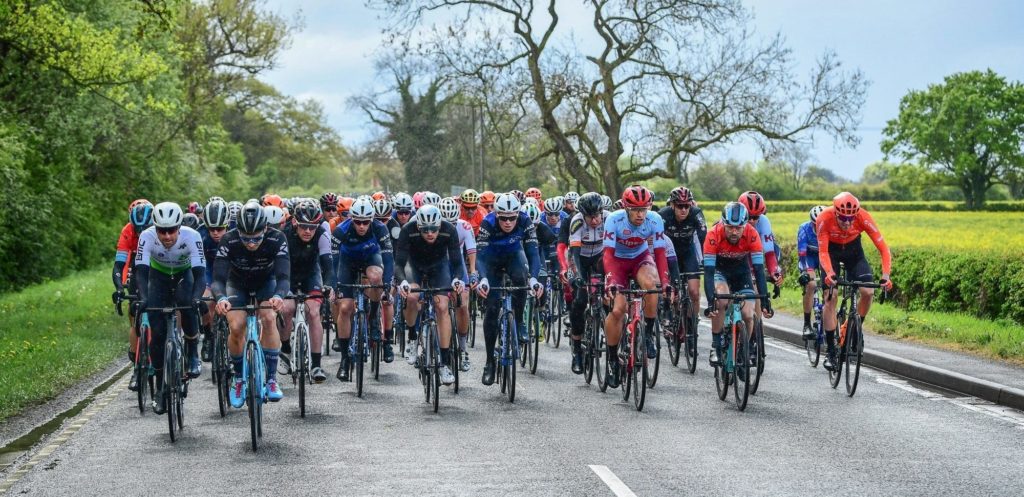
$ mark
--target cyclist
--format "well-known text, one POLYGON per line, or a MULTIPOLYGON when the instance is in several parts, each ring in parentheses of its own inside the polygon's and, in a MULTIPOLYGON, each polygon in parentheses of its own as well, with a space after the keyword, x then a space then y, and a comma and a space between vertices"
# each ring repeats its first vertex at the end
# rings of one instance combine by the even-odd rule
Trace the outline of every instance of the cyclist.
MULTIPOLYGON (((654 197, 652 192, 643 186, 635 185, 624 190, 621 200, 625 209, 610 214, 604 223, 603 264, 607 272, 605 288, 608 295, 613 297, 613 307, 605 321, 609 365, 608 386, 615 389, 619 384, 619 362, 618 351, 627 304, 625 295, 617 293, 617 289, 627 288, 631 279, 635 280, 641 289, 654 290, 660 282, 662 288, 670 290, 663 221, 660 215, 651 211, 654 197)), ((644 339, 647 356, 652 360, 657 354, 654 331, 658 302, 658 294, 644 295, 644 339)))
POLYGON ((414 204, 412 198, 406 193, 402 192, 395 195, 393 202, 394 212, 393 218, 402 226, 411 220, 414 210, 414 204))
MULTIPOLYGON (((324 281, 330 282, 334 281, 334 267, 332 256, 330 235, 322 227, 322 213, 315 202, 305 201, 295 206, 292 221, 283 231, 288 243, 288 251, 290 255, 290 281, 291 291, 295 293, 302 292, 311 296, 323 295, 324 281)), ((310 374, 315 383, 323 383, 327 377, 321 366, 323 327, 320 317, 321 300, 311 299, 306 301, 306 320, 309 332, 311 367, 310 374)), ((297 306, 294 300, 285 300, 281 313, 284 321, 280 334, 282 343, 281 348, 282 354, 291 354, 290 340, 293 319, 297 306)), ((288 363, 287 355, 281 355, 282 360, 288 363)))
MULTIPOLYGON (((715 224, 708 233, 704 245, 704 288, 708 303, 704 313, 711 317, 712 345, 710 363, 717 366, 719 359, 719 351, 724 347, 721 335, 725 311, 730 302, 726 300, 715 300, 714 294, 745 293, 753 294, 751 271, 752 266, 758 294, 766 296, 761 299, 763 317, 772 317, 770 301, 767 297, 764 263, 765 256, 760 235, 749 221, 747 208, 739 202, 730 202, 723 208, 721 221, 715 224)), ((742 317, 748 329, 753 330, 755 306, 744 301, 741 308, 742 317)))
MULTIPOLYGON (((464 267, 460 277, 463 282, 471 281, 476 276, 476 245, 475 236, 471 224, 464 219, 460 218, 460 205, 453 199, 446 198, 442 200, 438 207, 443 219, 455 226, 459 237, 460 253, 463 254, 464 267)), ((459 305, 456 309, 456 321, 455 325, 459 342, 459 348, 462 352, 460 361, 461 371, 469 371, 470 367, 467 341, 470 322, 469 303, 470 299, 469 286, 464 286, 458 301, 459 305)))
POLYGON ((809 221, 803 223, 799 226, 797 234, 798 266, 800 273, 798 281, 803 288, 803 309, 804 315, 803 338, 807 340, 814 340, 816 335, 811 322, 813 299, 816 288, 816 272, 819 266, 818 255, 818 243, 816 229, 816 222, 819 215, 825 210, 825 206, 820 205, 811 208, 809 212, 809 221))
MULTIPOLYGON (((678 280, 681 272, 694 273, 699 272, 699 262, 702 258, 701 249, 707 234, 707 226, 701 209, 694 204, 692 192, 687 188, 681 186, 673 189, 669 196, 669 206, 661 209, 659 213, 664 221, 666 237, 672 242, 676 256, 675 260, 669 260, 669 267, 673 282, 678 280)), ((691 306, 691 317, 697 314, 699 303, 700 275, 687 276, 687 290, 694 305, 691 306)))
POLYGON ((268 205, 264 207, 268 220, 268 225, 279 230, 283 229, 286 218, 284 210, 280 207, 273 205, 268 205))
POLYGON ((231 405, 236 408, 243 407, 246 395, 246 382, 243 376, 243 350, 246 339, 246 313, 230 312, 233 304, 246 305, 250 291, 254 293, 260 306, 268 306, 272 309, 259 309, 258 314, 261 325, 260 342, 263 348, 267 372, 267 399, 273 402, 281 400, 283 395, 276 381, 277 365, 280 352, 280 336, 277 329, 276 313, 282 309, 284 302, 282 297, 288 293, 290 282, 290 260, 287 241, 284 234, 268 225, 264 209, 256 201, 246 203, 238 214, 237 228, 230 231, 222 238, 214 266, 213 293, 217 300, 217 312, 226 316, 230 332, 228 347, 234 370, 233 385, 229 393, 231 405))
MULTIPOLYGON (((204 219, 205 229, 200 230, 202 237, 205 258, 207 262, 204 285, 206 289, 204 297, 213 295, 210 289, 213 277, 213 262, 215 261, 220 242, 227 231, 229 220, 229 215, 226 202, 219 199, 214 199, 208 203, 204 209, 204 219)), ((202 361, 211 362, 214 336, 211 330, 214 307, 214 303, 207 303, 207 310, 202 317, 202 326, 204 337, 202 348, 202 361)))
MULTIPOLYGON (((338 373, 338 380, 349 381, 350 339, 352 328, 352 319, 355 309, 355 289, 339 285, 359 284, 364 274, 370 285, 382 285, 386 282, 390 284, 394 265, 391 237, 386 226, 374 220, 374 209, 369 198, 355 201, 350 208, 350 218, 341 223, 332 233, 333 242, 337 247, 336 274, 339 304, 337 318, 337 333, 342 363, 338 373)), ((373 306, 378 306, 385 292, 379 288, 365 291, 373 306)), ((383 352, 386 362, 394 359, 389 337, 385 337, 383 352)), ((370 325, 369 338, 373 341, 380 341, 380 327, 370 325)))
POLYGON ((572 217, 576 212, 576 204, 580 197, 580 194, 574 191, 568 191, 563 197, 563 206, 562 210, 565 212, 567 216, 572 217))
MULTIPOLYGON (((541 266, 536 230, 526 213, 521 211, 521 203, 512 193, 499 195, 495 201, 495 210, 483 220, 477 242, 477 261, 480 278, 476 287, 480 296, 487 299, 484 326, 486 345, 486 362, 481 380, 484 385, 493 385, 496 371, 494 351, 498 336, 498 320, 501 303, 497 293, 488 297, 490 288, 488 278, 492 277, 499 283, 503 275, 507 275, 513 287, 529 286, 538 298, 543 297, 543 288, 537 280, 541 266)), ((523 315, 527 291, 519 290, 512 293, 513 311, 515 315, 519 342, 528 344, 528 336, 523 315)))
POLYGON ((746 207, 748 214, 748 222, 755 227, 760 237, 765 256, 765 260, 768 278, 777 285, 782 285, 783 273, 778 261, 781 257, 781 248, 776 244, 771 224, 766 213, 766 204, 762 196, 757 191, 749 191, 741 194, 737 201, 746 207))
POLYGON ((493 192, 488 190, 480 193, 480 206, 485 210, 485 214, 488 214, 494 211, 494 203, 497 195, 493 192))
POLYGON ((540 189, 535 187, 531 187, 524 194, 527 199, 534 199, 539 209, 543 210, 543 202, 542 193, 540 189))
MULTIPOLYGON (((397 240, 400 234, 402 224, 397 221, 393 214, 394 210, 391 201, 385 197, 377 199, 373 201, 375 216, 375 220, 384 224, 390 234, 393 248, 397 243, 397 240)), ((394 302, 392 298, 388 298, 381 301, 382 323, 384 330, 384 335, 390 343, 393 336, 393 332, 394 302)), ((393 362, 393 349, 391 355, 385 355, 383 358, 386 363, 393 362)), ((389 295, 394 296, 394 289, 392 288, 389 295)))
MULTIPOLYGON (((462 251, 459 245, 459 235, 456 227, 443 219, 440 211, 437 207, 425 204, 417 212, 413 220, 403 226, 397 245, 395 259, 395 280, 399 281, 398 290, 405 302, 404 317, 408 327, 407 362, 411 365, 416 364, 416 325, 420 295, 410 290, 420 287, 439 288, 451 286, 456 293, 462 293, 464 282, 459 278, 465 271, 462 261, 462 251)), ((448 295, 437 294, 433 297, 440 349, 441 368, 439 375, 443 384, 448 385, 454 383, 454 375, 450 367, 451 359, 450 349, 452 324, 448 312, 448 295)))
MULTIPOLYGON (((594 192, 589 192, 580 197, 576 205, 578 212, 572 217, 569 229, 569 238, 568 279, 577 292, 586 292, 583 285, 590 281, 591 276, 604 274, 603 263, 603 248, 605 220, 610 213, 603 209, 600 195, 594 192)), ((573 299, 569 318, 571 333, 573 361, 571 370, 576 374, 583 374, 583 352, 581 342, 584 330, 584 314, 589 300, 581 293, 580 298, 573 299)))
MULTIPOLYGON (((321 210, 323 212, 324 222, 329 222, 338 216, 338 198, 336 194, 329 192, 322 194, 319 201, 321 210)), ((328 227, 331 231, 333 228, 328 227)))
POLYGON ((333 220, 332 231, 343 221, 348 218, 352 206, 355 201, 353 198, 341 196, 338 200, 338 217, 333 220))
MULTIPOLYGON (((891 290, 891 253, 879 229, 870 214, 860 206, 859 200, 849 192, 842 192, 834 197, 832 207, 826 208, 818 217, 816 222, 820 264, 824 277, 825 288, 833 287, 838 279, 836 272, 840 263, 844 264, 849 280, 870 282, 874 280, 872 269, 866 259, 860 239, 862 233, 866 233, 880 253, 882 261, 882 274, 879 282, 886 291, 891 290)), ((823 319, 828 353, 825 364, 826 368, 832 368, 835 362, 835 335, 837 324, 836 314, 837 292, 827 292, 823 310, 823 319)), ((862 320, 866 316, 872 303, 873 289, 861 287, 857 311, 862 320)))
MULTIPOLYGON (((198 232, 190 228, 181 226, 184 216, 180 205, 170 202, 162 202, 153 208, 153 227, 146 229, 140 237, 135 259, 135 277, 138 281, 139 305, 141 309, 180 306, 198 307, 205 287, 204 282, 206 265, 201 238, 198 232)), ((152 334, 150 344, 150 361, 155 372, 157 396, 154 411, 158 414, 163 414, 166 408, 162 392, 165 343, 168 331, 164 314, 150 313, 149 318, 152 334)), ((201 363, 198 350, 199 331, 195 308, 181 312, 181 325, 185 338, 185 354, 188 360, 188 377, 195 378, 201 374, 201 363)))
MULTIPOLYGON (((138 199, 129 206, 129 221, 121 230, 116 247, 115 258, 112 273, 112 278, 115 289, 112 299, 117 303, 124 294, 126 284, 130 294, 137 288, 136 280, 129 278, 134 262, 134 255, 140 235, 152 224, 153 206, 148 200, 138 199)), ((129 313, 129 359, 134 363, 137 347, 138 338, 134 331, 134 313, 129 313)), ((136 380, 133 376, 129 383, 129 389, 133 391, 137 389, 136 380)))
POLYGON ((467 189, 460 195, 461 209, 460 218, 465 221, 471 226, 474 238, 478 234, 480 223, 489 211, 481 206, 481 197, 474 189, 467 189))

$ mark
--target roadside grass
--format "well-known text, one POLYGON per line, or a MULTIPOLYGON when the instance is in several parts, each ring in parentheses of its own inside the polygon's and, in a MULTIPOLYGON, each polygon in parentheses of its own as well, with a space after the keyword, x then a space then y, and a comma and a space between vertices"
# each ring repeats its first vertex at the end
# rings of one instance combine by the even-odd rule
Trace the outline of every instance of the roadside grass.
POLYGON ((49 400, 83 379, 107 367, 115 357, 127 355, 127 318, 118 316, 113 310, 110 297, 112 290, 109 269, 96 269, 77 273, 61 279, 32 286, 15 293, 0 295, 0 422, 26 408, 49 400))
MULTIPOLYGON (((926 311, 907 311, 888 304, 878 306, 876 301, 867 317, 864 329, 878 334, 901 340, 909 340, 959 352, 967 352, 987 358, 1009 362, 1024 367, 1024 327, 1009 320, 986 320, 963 314, 926 311)), ((797 316, 803 315, 800 289, 784 288, 780 298, 773 301, 774 307, 797 316)))

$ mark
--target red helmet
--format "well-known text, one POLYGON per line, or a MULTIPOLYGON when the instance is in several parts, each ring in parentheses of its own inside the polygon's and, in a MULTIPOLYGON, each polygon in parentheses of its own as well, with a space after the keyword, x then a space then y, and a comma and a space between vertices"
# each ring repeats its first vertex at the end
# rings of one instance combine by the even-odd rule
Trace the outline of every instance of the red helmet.
POLYGON ((739 196, 738 201, 746 207, 750 216, 758 216, 763 215, 766 211, 766 205, 762 196, 755 191, 748 191, 743 193, 739 196))
POLYGON ((531 198, 535 198, 539 203, 542 199, 542 194, 539 189, 535 187, 530 187, 525 193, 525 197, 531 198))
POLYGON ((372 194, 371 197, 374 200, 378 200, 387 198, 387 195, 382 191, 377 191, 372 194))
POLYGON ((640 185, 629 186, 623 193, 621 200, 624 208, 645 207, 649 207, 653 204, 654 196, 650 190, 640 185))
POLYGON ((693 201, 693 197, 692 193, 687 187, 680 186, 673 189, 670 193, 670 201, 676 203, 691 204, 693 201))
POLYGON ((833 198, 833 205, 837 214, 844 216, 854 216, 860 211, 860 204, 858 199, 854 195, 849 192, 841 192, 833 198))

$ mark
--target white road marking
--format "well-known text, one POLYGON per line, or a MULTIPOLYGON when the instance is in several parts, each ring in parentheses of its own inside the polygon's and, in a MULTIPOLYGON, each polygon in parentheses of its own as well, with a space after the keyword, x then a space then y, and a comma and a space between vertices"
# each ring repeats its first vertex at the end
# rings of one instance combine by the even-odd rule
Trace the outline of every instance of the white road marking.
POLYGON ((589 465, 589 467, 594 473, 598 475, 617 497, 636 497, 636 494, 631 491, 608 467, 601 465, 589 465))

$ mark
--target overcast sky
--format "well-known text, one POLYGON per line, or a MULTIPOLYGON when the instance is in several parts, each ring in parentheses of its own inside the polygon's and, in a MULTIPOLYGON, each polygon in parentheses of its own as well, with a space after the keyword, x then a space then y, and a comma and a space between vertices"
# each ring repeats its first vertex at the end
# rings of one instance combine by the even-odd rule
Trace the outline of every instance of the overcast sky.
MULTIPOLYGON (((896 114, 899 100, 908 90, 925 88, 928 84, 941 82, 944 76, 960 71, 992 69, 1010 80, 1024 81, 1024 1, 887 0, 853 1, 810 0, 766 0, 746 3, 755 11, 754 29, 765 37, 780 31, 793 51, 799 76, 806 75, 816 58, 826 49, 836 50, 845 66, 860 68, 871 82, 863 112, 860 147, 835 149, 831 140, 821 135, 813 149, 817 162, 845 177, 858 178, 865 166, 883 157, 879 149, 882 126, 896 114)), ((349 145, 364 142, 373 130, 361 113, 348 109, 345 99, 374 86, 372 53, 380 43, 381 24, 376 13, 366 8, 361 0, 269 0, 269 8, 290 17, 300 10, 305 28, 294 36, 291 48, 281 54, 279 67, 263 78, 290 96, 318 99, 325 107, 331 124, 349 145)), ((753 146, 738 145, 716 154, 744 160, 760 160, 760 152, 753 146)), ((579 0, 565 0, 566 6, 576 8, 579 0)))

